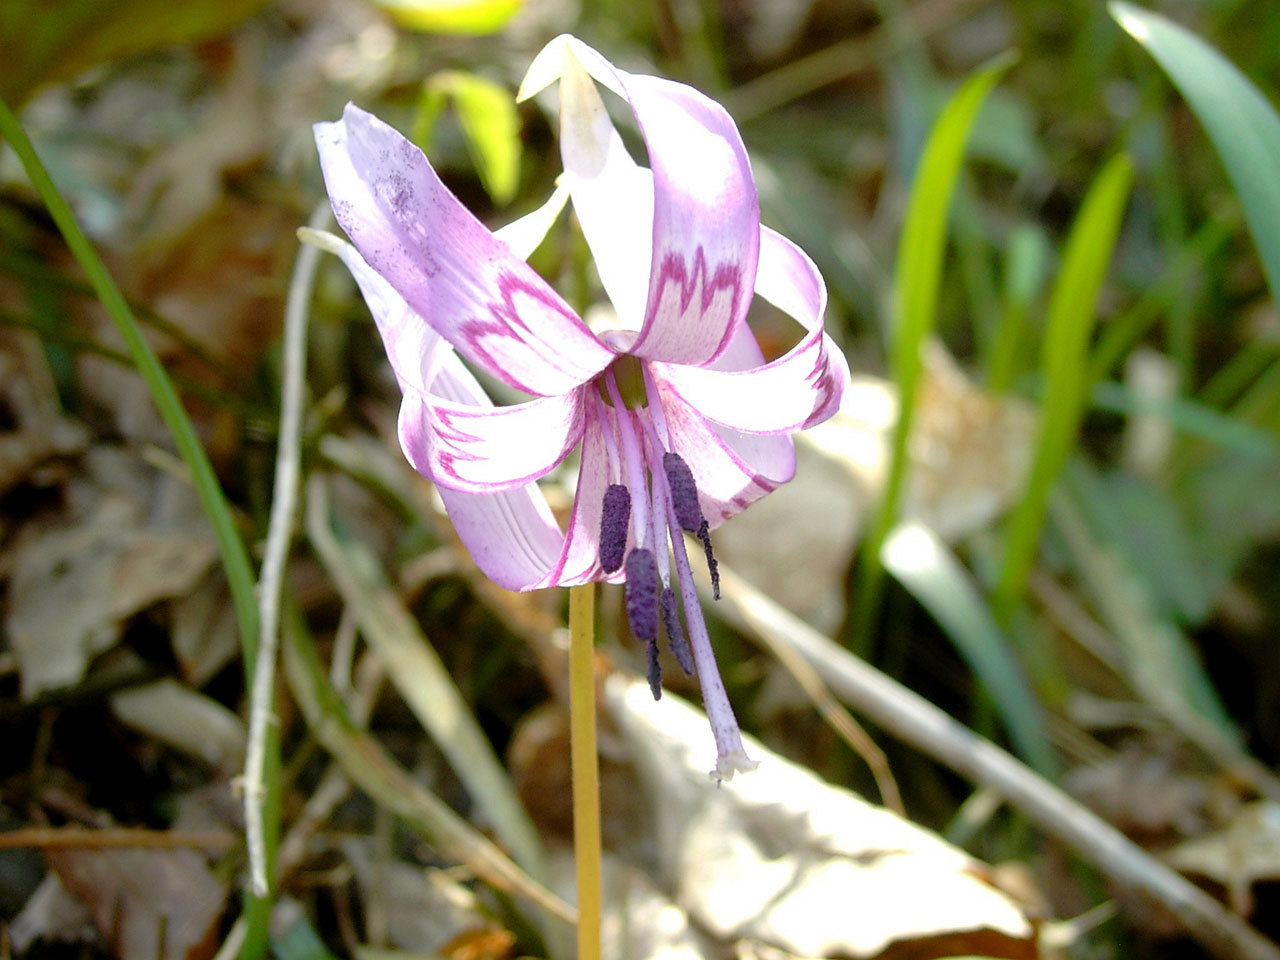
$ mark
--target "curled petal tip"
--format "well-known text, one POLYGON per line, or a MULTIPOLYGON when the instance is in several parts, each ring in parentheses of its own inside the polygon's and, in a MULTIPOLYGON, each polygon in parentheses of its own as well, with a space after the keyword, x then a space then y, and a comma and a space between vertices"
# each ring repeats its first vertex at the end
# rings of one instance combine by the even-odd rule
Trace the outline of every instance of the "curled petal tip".
POLYGON ((528 68, 516 95, 516 101, 519 103, 531 98, 559 79, 563 68, 564 54, 572 38, 567 34, 561 34, 548 42, 536 56, 528 68))

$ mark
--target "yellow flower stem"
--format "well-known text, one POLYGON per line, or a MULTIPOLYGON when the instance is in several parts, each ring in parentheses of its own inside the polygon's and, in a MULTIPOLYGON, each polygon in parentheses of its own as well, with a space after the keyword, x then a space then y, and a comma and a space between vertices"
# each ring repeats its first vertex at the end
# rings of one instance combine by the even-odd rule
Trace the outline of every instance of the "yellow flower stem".
POLYGON ((600 818, 594 671, 594 583, 570 588, 569 618, 570 632, 570 726, 572 773, 574 841, 577 889, 578 925, 577 931, 578 960, 601 960, 600 928, 602 903, 600 818))

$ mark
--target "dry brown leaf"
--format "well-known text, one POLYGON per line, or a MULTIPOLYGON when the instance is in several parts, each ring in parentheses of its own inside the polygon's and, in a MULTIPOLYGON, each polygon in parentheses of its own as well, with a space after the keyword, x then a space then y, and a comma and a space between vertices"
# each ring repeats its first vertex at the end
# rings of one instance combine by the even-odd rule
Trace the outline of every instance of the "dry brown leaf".
POLYGON ((29 698, 43 690, 74 684, 82 677, 91 657, 115 644, 122 620, 160 600, 188 591, 212 563, 217 550, 194 493, 183 479, 144 465, 140 457, 101 446, 87 452, 84 474, 68 485, 66 516, 33 520, 23 528, 11 553, 12 570, 3 624, 22 671, 22 695, 29 698))
POLYGON ((118 692, 110 697, 111 709, 122 722, 147 736, 204 761, 225 774, 238 769, 242 766, 247 732, 239 717, 220 703, 171 679, 168 678, 118 692))
POLYGON ((202 687, 239 654, 239 631, 226 582, 220 570, 215 570, 192 591, 173 600, 170 605, 171 619, 171 643, 175 657, 185 679, 194 687, 202 687))
POLYGON ((85 905, 68 891, 56 873, 48 872, 8 927, 9 942, 18 954, 23 954, 38 941, 67 943, 94 940, 97 936, 91 915, 85 905))
POLYGON ((1184 872, 1209 878, 1226 888, 1233 909, 1244 917, 1253 914, 1252 886, 1258 882, 1280 880, 1280 805, 1270 801, 1259 801, 1245 806, 1224 829, 1184 842, 1167 853, 1166 859, 1174 867, 1184 872))
POLYGON ((367 917, 376 912, 384 918, 386 943, 399 949, 434 955, 483 958, 502 956, 507 954, 466 953, 467 947, 489 948, 509 938, 508 946, 515 941, 510 933, 495 924, 473 892, 440 870, 411 865, 402 861, 381 858, 372 839, 352 837, 343 841, 341 847, 354 872, 367 917))
MULTIPOLYGON (((833 630, 844 616, 844 577, 863 527, 882 494, 889 466, 889 448, 899 408, 893 384, 873 376, 855 377, 836 416, 798 436, 796 477, 715 533, 718 552, 750 582, 817 627, 833 630)), ((1035 424, 1035 414, 1023 404, 993 396, 971 383, 939 345, 929 349, 910 447, 911 465, 903 506, 903 518, 919 520, 947 542, 954 542, 992 523, 1020 492, 1030 456, 1035 424)))
POLYGON ((229 889, 212 874, 201 855, 189 849, 62 850, 48 850, 45 855, 68 889, 88 906, 98 929, 118 956, 139 960, 197 960, 212 956, 217 945, 218 922, 224 910, 229 889))
POLYGON ((54 456, 63 456, 82 450, 88 442, 88 431, 80 424, 62 415, 54 387, 35 338, 7 334, 0 338, 0 408, 13 423, 13 428, 0 431, 0 495, 27 480, 33 471, 54 456))
POLYGON ((654 702, 644 681, 615 674, 605 683, 605 701, 631 752, 655 818, 661 879, 696 924, 722 940, 755 939, 802 956, 879 957, 887 950, 929 947, 924 956, 943 956, 938 945, 1006 957, 1037 957, 1036 927, 1010 898, 985 881, 986 868, 935 835, 822 780, 748 739, 748 753, 762 763, 756 771, 719 786, 706 775, 715 760, 707 718, 670 694, 654 702))
POLYGON ((122 498, 110 495, 88 516, 73 525, 41 526, 29 531, 15 552, 5 629, 21 664, 23 696, 29 698, 41 691, 74 684, 82 677, 90 659, 117 642, 119 621, 158 600, 187 590, 212 562, 216 550, 210 538, 176 530, 147 530, 139 507, 122 498))
POLYGON ((1201 832, 1206 824, 1206 809, 1211 800, 1212 787, 1208 776, 1192 774, 1178 768, 1169 746, 1134 738, 1125 741, 1117 753, 1103 761, 1074 769, 1065 778, 1067 789, 1111 823, 1129 834, 1153 837, 1172 832, 1184 836, 1201 832))

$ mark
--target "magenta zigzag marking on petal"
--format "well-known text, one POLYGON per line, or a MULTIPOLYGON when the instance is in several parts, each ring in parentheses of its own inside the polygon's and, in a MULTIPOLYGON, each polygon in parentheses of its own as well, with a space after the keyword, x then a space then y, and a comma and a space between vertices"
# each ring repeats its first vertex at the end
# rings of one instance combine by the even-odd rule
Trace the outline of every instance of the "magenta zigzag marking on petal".
POLYGON ((521 382, 495 358, 484 345, 484 338, 493 336, 516 341, 545 360, 552 351, 532 331, 528 323, 522 318, 514 301, 516 293, 523 293, 576 324, 589 335, 589 330, 573 310, 549 287, 535 285, 508 271, 503 271, 496 277, 501 300, 488 302, 490 317, 469 319, 460 325, 458 335, 489 370, 525 392, 537 393, 521 382))
MULTIPOLYGON (((456 424, 472 419, 479 419, 477 415, 465 411, 434 407, 433 412, 439 424, 433 424, 433 432, 440 443, 454 448, 448 451, 437 446, 433 452, 435 460, 444 472, 453 477, 460 477, 455 464, 487 460, 487 456, 472 453, 456 448, 459 442, 484 440, 482 436, 465 432, 456 424)), ((549 472, 549 468, 504 481, 511 484, 532 482, 549 472)), ((561 462, 577 445, 580 439, 567 443, 559 453, 556 463, 561 462)), ((495 411, 486 411, 487 415, 492 416, 495 411)))
MULTIPOLYGON (((653 322, 668 282, 680 284, 680 311, 682 315, 687 311, 701 279, 702 294, 699 315, 704 315, 721 289, 731 289, 730 317, 737 317, 741 295, 741 265, 730 261, 719 264, 710 278, 703 247, 699 245, 695 253, 693 271, 688 270, 684 257, 675 252, 668 252, 660 263, 656 293, 651 299, 645 323, 646 327, 653 322)), ((716 356, 725 349, 734 329, 734 323, 728 323, 715 352, 716 356)))
POLYGON ((840 380, 832 370, 828 360, 825 344, 821 344, 812 370, 805 379, 815 384, 815 389, 820 393, 820 399, 814 404, 813 411, 802 426, 806 428, 815 424, 819 416, 828 416, 824 412, 826 407, 835 398, 840 380))

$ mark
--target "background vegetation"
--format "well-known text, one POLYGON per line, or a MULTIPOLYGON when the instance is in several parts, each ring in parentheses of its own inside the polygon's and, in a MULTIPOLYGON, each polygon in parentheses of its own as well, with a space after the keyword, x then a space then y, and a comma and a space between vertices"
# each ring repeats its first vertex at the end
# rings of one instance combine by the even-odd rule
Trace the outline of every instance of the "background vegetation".
MULTIPOLYGON (((220 946, 287 957, 410 953, 476 957, 556 954, 568 826, 562 597, 503 595, 472 570, 425 484, 403 464, 394 443, 395 387, 365 309, 337 262, 299 255, 296 227, 327 222, 310 127, 354 99, 418 141, 465 203, 494 227, 542 202, 560 168, 549 104, 512 102, 522 71, 546 39, 571 30, 621 65, 689 82, 728 105, 751 152, 765 220, 808 250, 830 286, 828 327, 850 356, 857 386, 840 417, 803 442, 798 481, 723 530, 725 564, 745 577, 712 631, 743 726, 788 760, 903 813, 992 867, 981 876, 1031 928, 1018 934, 973 907, 978 936, 937 919, 927 885, 888 942, 839 948, 855 956, 1197 956, 1222 945, 1118 886, 1102 861, 917 743, 882 717, 862 735, 824 686, 861 709, 834 677, 750 642, 763 631, 740 604, 774 602, 997 743, 1275 939, 1280 858, 1280 646, 1280 322, 1274 293, 1280 280, 1280 7, 1246 0, 1156 4, 1164 19, 1084 0, 640 0, 434 3, 12 0, 0 11, 0 95, 28 131, 52 181, 24 171, 22 151, 0 155, 0 693, 6 750, 0 764, 0 902, 17 955, 211 956, 220 946), (265 768, 275 884, 269 898, 239 897, 247 858, 231 783, 242 766, 262 594, 253 596, 274 505, 288 296, 306 344, 298 538, 282 578, 283 665, 265 768), (82 913, 59 914, 34 896, 56 878, 82 913)), ((605 846, 686 920, 693 957, 803 955, 801 943, 733 927, 689 892, 708 875, 673 873, 661 836, 663 788, 630 739, 649 722, 620 695, 606 698, 605 846)), ((581 309, 601 298, 581 237, 565 217, 533 261, 581 309)), ((600 677, 643 671, 609 589, 601 594, 600 677)), ((798 335, 760 310, 761 342, 778 354, 798 335)), ((798 847, 771 826, 775 863, 798 847)))

